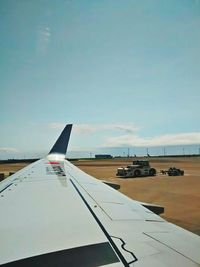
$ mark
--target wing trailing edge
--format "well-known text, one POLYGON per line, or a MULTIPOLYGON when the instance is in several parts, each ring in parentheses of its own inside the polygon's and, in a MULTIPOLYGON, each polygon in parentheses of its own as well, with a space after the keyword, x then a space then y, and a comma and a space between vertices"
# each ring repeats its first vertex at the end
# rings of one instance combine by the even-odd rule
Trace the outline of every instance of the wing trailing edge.
POLYGON ((72 124, 67 124, 57 140, 54 145, 50 151, 48 155, 54 154, 58 154, 65 155, 67 150, 68 145, 71 132, 72 128, 72 124))

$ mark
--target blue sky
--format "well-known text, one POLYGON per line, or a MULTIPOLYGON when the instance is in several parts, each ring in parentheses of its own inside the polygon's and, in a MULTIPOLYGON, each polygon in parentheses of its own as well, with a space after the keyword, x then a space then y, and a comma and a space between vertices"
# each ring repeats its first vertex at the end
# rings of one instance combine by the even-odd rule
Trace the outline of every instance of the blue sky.
POLYGON ((55 1, 51 0, 35 1, 0 0, 0 118, 1 122, 0 141, 0 158, 33 154, 42 155, 48 151, 66 123, 75 123, 69 149, 78 153, 116 147, 146 147, 175 145, 200 144, 199 108, 200 96, 200 0, 194 0, 105 0, 97 1, 93 0, 75 1, 66 0, 55 1))

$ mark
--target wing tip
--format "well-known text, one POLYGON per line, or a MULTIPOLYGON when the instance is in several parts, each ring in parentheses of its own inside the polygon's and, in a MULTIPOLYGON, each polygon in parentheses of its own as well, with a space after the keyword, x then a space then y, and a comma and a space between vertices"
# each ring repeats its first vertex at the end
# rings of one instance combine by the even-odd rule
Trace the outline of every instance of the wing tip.
POLYGON ((67 124, 56 141, 54 145, 50 151, 48 155, 54 154, 58 154, 63 155, 65 156, 67 149, 69 141, 72 128, 73 124, 67 124))

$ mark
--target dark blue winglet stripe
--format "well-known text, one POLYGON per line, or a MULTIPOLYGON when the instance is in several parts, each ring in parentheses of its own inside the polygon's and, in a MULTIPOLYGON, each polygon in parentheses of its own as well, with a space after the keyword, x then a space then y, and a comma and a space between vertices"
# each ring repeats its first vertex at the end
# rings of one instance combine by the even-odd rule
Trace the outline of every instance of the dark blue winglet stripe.
POLYGON ((64 129, 54 145, 49 153, 50 154, 56 153, 65 155, 67 150, 69 140, 72 127, 72 124, 68 124, 64 129))

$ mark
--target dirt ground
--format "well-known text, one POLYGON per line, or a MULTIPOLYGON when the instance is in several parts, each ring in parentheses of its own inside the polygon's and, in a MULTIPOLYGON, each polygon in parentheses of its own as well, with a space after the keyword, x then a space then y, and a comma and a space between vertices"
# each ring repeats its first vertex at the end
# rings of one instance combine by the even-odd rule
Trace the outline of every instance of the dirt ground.
MULTIPOLYGON (((171 222, 176 224, 197 234, 200 235, 200 157, 189 157, 187 158, 150 158, 151 165, 157 170, 158 174, 154 177, 127 178, 125 179, 116 177, 116 170, 117 168, 131 163, 132 159, 118 159, 108 160, 74 161, 75 165, 87 173, 99 179, 111 181, 120 184, 120 191, 131 198, 137 200, 157 204, 165 207, 165 212, 162 217, 171 222), (169 168, 174 166, 182 169, 186 172, 184 176, 173 176, 173 177, 160 174, 160 170, 169 168)), ((17 171, 28 164, 19 163, 17 164, 0 164, 0 173, 4 172, 7 174, 12 171, 17 171)))
POLYGON ((165 212, 162 217, 171 222, 200 235, 200 158, 195 157, 193 158, 160 158, 150 159, 151 164, 158 172, 157 176, 153 177, 129 178, 119 178, 115 176, 117 168, 131 163, 132 159, 128 160, 116 160, 94 161, 79 161, 74 164, 86 172, 100 179, 111 181, 120 184, 120 191, 131 198, 137 200, 157 204, 165 207, 165 212), (182 169, 186 172, 184 176, 172 176, 161 175, 159 171, 174 166, 182 169))
POLYGON ((29 164, 25 163, 11 163, 7 164, 0 164, 0 173, 4 173, 5 177, 9 176, 9 172, 16 172, 21 169, 27 166, 29 164))

